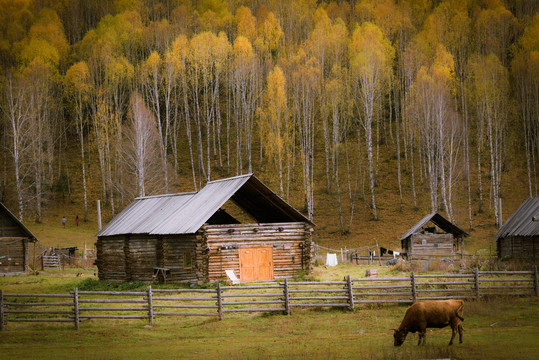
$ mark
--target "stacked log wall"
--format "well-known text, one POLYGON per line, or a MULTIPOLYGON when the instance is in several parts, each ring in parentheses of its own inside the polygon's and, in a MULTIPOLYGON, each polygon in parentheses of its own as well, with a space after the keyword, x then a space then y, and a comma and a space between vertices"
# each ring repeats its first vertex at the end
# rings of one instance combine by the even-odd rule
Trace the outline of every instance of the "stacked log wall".
POLYGON ((275 279, 291 278, 302 271, 311 272, 312 265, 311 227, 303 223, 275 223, 273 224, 251 224, 229 225, 208 225, 203 227, 200 247, 201 257, 203 252, 207 252, 206 258, 208 259, 207 272, 203 277, 211 281, 227 278, 225 270, 233 270, 238 274, 240 269, 239 258, 239 248, 273 248, 273 271, 275 279))
POLYGON ((499 244, 499 256, 502 258, 529 259, 536 261, 539 260, 539 236, 534 236, 524 237, 515 236, 511 237, 501 238, 498 240, 499 244))
POLYGON ((23 272, 27 271, 28 259, 28 239, 24 238, 8 237, 0 238, 0 273, 10 273, 23 272))
POLYGON ((197 275, 198 271, 198 255, 196 251, 196 235, 192 234, 185 234, 187 235, 165 236, 163 239, 163 267, 169 269, 170 271, 169 275, 167 275, 167 282, 170 278, 170 282, 194 282, 198 279, 197 275), (191 254, 192 261, 192 265, 191 269, 186 269, 184 262, 184 255, 187 251, 191 254))
POLYGON ((127 280, 126 267, 126 258, 125 253, 126 236, 111 236, 98 238, 96 245, 97 257, 96 264, 98 268, 98 276, 100 280, 127 280))
POLYGON ((411 238, 411 244, 412 248, 408 255, 417 256, 426 255, 450 256, 454 255, 454 249, 453 234, 414 234, 411 238), (426 240, 426 244, 422 243, 426 240))
POLYGON ((28 261, 28 244, 29 240, 26 234, 16 222, 4 212, 0 210, 0 273, 23 272, 27 271, 28 261))
POLYGON ((125 251, 126 257, 126 273, 128 281, 152 281, 154 269, 157 265, 157 246, 158 240, 156 236, 148 235, 131 235, 126 241, 125 251))

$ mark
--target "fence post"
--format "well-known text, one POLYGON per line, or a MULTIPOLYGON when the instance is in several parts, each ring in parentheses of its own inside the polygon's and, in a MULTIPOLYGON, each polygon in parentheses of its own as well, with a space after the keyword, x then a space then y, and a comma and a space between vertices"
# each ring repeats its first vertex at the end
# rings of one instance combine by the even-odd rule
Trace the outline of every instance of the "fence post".
POLYGON ((153 326, 154 313, 153 312, 153 305, 152 292, 151 285, 147 287, 147 292, 148 310, 150 326, 151 325, 153 326))
POLYGON ((218 312, 219 320, 221 320, 223 319, 222 298, 222 294, 221 285, 222 284, 218 283, 217 288, 217 298, 218 312))
POLYGON ((477 266, 474 270, 474 275, 475 297, 478 302, 480 299, 480 289, 479 276, 479 272, 477 266))
POLYGON ((539 296, 539 285, 538 272, 537 265, 534 265, 533 268, 533 274, 534 288, 535 296, 539 296))
POLYGON ((350 275, 347 275, 346 280, 348 289, 349 303, 350 307, 349 305, 350 310, 354 310, 354 297, 352 284, 351 277, 350 275))
POLYGON ((0 289, 0 331, 3 330, 4 322, 4 307, 3 294, 3 290, 0 289))
POLYGON ((415 275, 413 271, 411 273, 411 283, 412 297, 414 304, 417 300, 417 291, 415 279, 415 275))
POLYGON ((284 283, 284 287, 283 292, 284 290, 285 309, 285 313, 286 315, 290 315, 291 314, 290 309, 290 303, 289 290, 288 279, 285 279, 284 283))
POLYGON ((79 330, 79 315, 80 317, 79 308, 79 299, 78 288, 74 288, 73 297, 74 295, 74 310, 73 308, 74 314, 75 330, 79 330))

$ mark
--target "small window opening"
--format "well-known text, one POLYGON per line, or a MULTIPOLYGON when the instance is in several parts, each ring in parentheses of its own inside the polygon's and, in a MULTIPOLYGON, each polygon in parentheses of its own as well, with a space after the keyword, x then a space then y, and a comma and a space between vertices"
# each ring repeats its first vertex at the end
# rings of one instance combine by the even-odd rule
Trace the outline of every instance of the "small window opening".
POLYGON ((183 265, 184 269, 191 269, 192 267, 192 256, 190 252, 184 252, 183 255, 183 265))

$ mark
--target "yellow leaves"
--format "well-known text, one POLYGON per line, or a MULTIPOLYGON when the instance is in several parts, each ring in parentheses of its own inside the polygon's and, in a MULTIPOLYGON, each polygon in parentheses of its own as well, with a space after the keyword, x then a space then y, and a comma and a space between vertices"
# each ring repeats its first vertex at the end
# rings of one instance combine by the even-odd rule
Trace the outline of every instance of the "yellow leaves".
POLYGON ((234 44, 234 50, 233 48, 234 57, 244 59, 248 61, 254 57, 254 54, 253 49, 251 44, 247 38, 242 36, 238 36, 235 41, 234 44))
POLYGON ((380 72, 382 76, 386 76, 391 72, 389 71, 394 55, 394 49, 377 26, 369 22, 365 22, 354 31, 349 47, 352 67, 362 75, 369 76, 373 76, 375 72, 380 72))
POLYGON ((189 41, 185 35, 181 34, 174 40, 168 52, 166 53, 165 58, 166 63, 174 69, 174 71, 183 73, 185 70, 185 64, 188 52, 189 41))
POLYGON ((256 41, 256 45, 261 52, 271 53, 275 56, 280 44, 280 42, 283 36, 283 32, 275 16, 272 12, 268 12, 262 21, 258 23, 258 36, 256 41))
POLYGON ((437 81, 442 82, 448 84, 450 81, 454 72, 454 64, 453 57, 442 45, 438 45, 434 62, 432 66, 432 70, 433 74, 437 81))
POLYGON ((71 66, 66 73, 64 80, 66 85, 66 88, 72 91, 83 93, 89 93, 91 89, 89 69, 87 63, 82 61, 71 66))
POLYGON ((250 42, 254 41, 256 37, 256 18, 252 14, 250 9, 244 6, 240 6, 236 12, 234 20, 234 24, 236 25, 238 36, 242 36, 246 37, 250 42))
POLYGON ((203 0, 197 2, 197 10, 200 15, 200 23, 203 29, 209 31, 216 32, 220 29, 225 29, 233 21, 232 16, 225 1, 219 0, 203 0))
POLYGON ((536 14, 528 27, 526 27, 522 36, 519 41, 519 43, 522 47, 524 49, 528 51, 534 51, 532 50, 539 51, 539 14, 536 14))
POLYGON ((23 66, 27 66, 35 60, 38 59, 49 66, 53 69, 57 69, 61 63, 67 56, 69 50, 69 46, 64 33, 62 24, 57 15, 53 10, 47 9, 43 9, 36 18, 36 22, 32 25, 26 38, 21 42, 21 50, 19 56, 19 61, 23 66))
POLYGON ((34 59, 39 59, 44 62, 48 64, 54 68, 58 67, 60 63, 60 55, 57 49, 44 39, 31 39, 27 45, 23 48, 20 55, 19 60, 24 66, 28 66, 34 59))
POLYGON ((278 65, 268 74, 268 81, 267 90, 268 98, 269 102, 275 106, 282 107, 286 106, 286 80, 282 70, 278 65))
POLYGON ((268 74, 268 83, 264 97, 264 111, 261 112, 261 129, 267 154, 279 168, 284 157, 291 156, 287 150, 292 144, 292 137, 291 133, 293 125, 288 117, 287 110, 286 80, 282 70, 278 65, 268 74))
POLYGON ((506 96, 509 89, 507 70, 496 55, 491 53, 489 56, 474 56, 470 61, 470 74, 472 83, 473 93, 477 102, 487 104, 490 106, 498 106, 500 102, 500 98, 506 96))
POLYGON ((112 84, 118 85, 127 82, 133 78, 135 73, 133 65, 124 57, 116 57, 118 58, 113 58, 107 63, 106 72, 106 79, 112 84))
POLYGON ((153 51, 144 63, 143 68, 146 72, 151 74, 152 73, 161 66, 161 58, 159 54, 155 51, 153 51))

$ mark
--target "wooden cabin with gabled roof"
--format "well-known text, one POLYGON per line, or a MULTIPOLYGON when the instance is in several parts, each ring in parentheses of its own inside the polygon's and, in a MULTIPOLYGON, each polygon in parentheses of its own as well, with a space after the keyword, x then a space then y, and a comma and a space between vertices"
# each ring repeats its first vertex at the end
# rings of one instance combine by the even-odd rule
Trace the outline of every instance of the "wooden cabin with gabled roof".
POLYGON ((37 239, 16 216, 15 217, 5 205, 0 202, 0 274, 17 273, 26 273, 29 269, 29 244, 38 241, 37 239))
POLYGON ((527 198, 504 224, 500 228, 495 237, 497 238, 497 252, 500 259, 510 258, 527 260, 537 263, 539 260, 539 197, 527 198))
POLYGON ((138 281, 152 281, 159 272, 166 281, 177 282, 206 283, 227 278, 225 270, 232 270, 242 282, 290 278, 302 271, 308 273, 313 270, 311 238, 314 224, 302 214, 274 193, 253 174, 249 174, 210 182, 198 192, 142 197, 137 199, 107 224, 97 235, 97 264, 99 278, 103 280, 138 281))
POLYGON ((410 259, 417 258, 444 257, 453 257, 459 252, 463 253, 463 239, 469 235, 464 231, 437 213, 431 213, 423 218, 402 236, 399 239, 403 251, 410 259))

